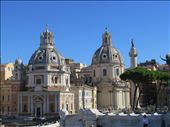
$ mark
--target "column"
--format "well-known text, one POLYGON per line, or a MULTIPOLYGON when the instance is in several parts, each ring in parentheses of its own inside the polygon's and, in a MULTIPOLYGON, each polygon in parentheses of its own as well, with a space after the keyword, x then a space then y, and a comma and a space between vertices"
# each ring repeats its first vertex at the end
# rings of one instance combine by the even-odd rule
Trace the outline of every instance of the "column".
POLYGON ((48 93, 46 97, 47 97, 47 112, 49 112, 49 98, 48 93))
POLYGON ((21 101, 20 106, 20 110, 21 108, 20 112, 22 112, 22 94, 21 96, 21 100, 20 103, 21 101))
POLYGON ((20 110, 20 101, 21 103, 20 98, 20 94, 18 94, 18 111, 17 111, 19 114, 20 110))
POLYGON ((120 99, 119 101, 119 90, 116 90, 117 103, 116 108, 118 109, 120 104, 119 103, 120 99))
POLYGON ((28 113, 30 108, 29 102, 30 100, 30 97, 31 96, 27 95, 28 99, 28 103, 26 104, 28 104, 27 109, 28 113))
POLYGON ((124 91, 125 95, 125 107, 128 107, 127 102, 127 91, 124 91))
POLYGON ((55 112, 59 112, 57 111, 58 107, 57 109, 58 106, 57 103, 58 99, 56 93, 55 95, 55 112))
POLYGON ((33 96, 31 96, 31 112, 34 116, 33 112, 34 114, 33 107, 33 96))
POLYGON ((46 95, 44 95, 43 102, 43 111, 44 109, 43 113, 46 113, 46 102, 45 104, 46 100, 46 95))
POLYGON ((122 92, 122 108, 125 108, 125 95, 123 89, 122 92))
POLYGON ((61 94, 57 93, 57 107, 58 105, 57 109, 58 113, 60 110, 60 102, 61 104, 60 99, 60 95, 61 94))
POLYGON ((29 97, 29 112, 31 112, 31 94, 29 97))

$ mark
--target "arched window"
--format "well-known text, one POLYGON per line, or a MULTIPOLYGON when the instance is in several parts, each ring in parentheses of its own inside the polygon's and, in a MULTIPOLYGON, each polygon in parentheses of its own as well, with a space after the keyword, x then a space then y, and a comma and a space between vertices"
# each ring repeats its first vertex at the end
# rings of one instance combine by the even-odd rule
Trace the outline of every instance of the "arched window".
POLYGON ((16 79, 18 79, 18 73, 16 73, 15 76, 16 79))
POLYGON ((103 76, 106 76, 107 74, 107 70, 105 69, 103 69, 103 76))
POLYGON ((69 110, 69 106, 67 102, 66 104, 66 110, 68 111, 69 110))
POLYGON ((58 77, 55 77, 55 83, 58 83, 58 77))

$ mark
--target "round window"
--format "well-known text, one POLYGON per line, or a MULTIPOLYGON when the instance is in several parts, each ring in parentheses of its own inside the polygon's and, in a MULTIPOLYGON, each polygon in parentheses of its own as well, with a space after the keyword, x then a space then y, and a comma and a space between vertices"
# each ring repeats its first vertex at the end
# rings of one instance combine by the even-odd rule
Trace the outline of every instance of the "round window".
POLYGON ((103 58, 106 59, 107 57, 107 55, 105 54, 103 54, 103 58))
POLYGON ((43 57, 41 55, 39 58, 40 62, 41 61, 43 57))

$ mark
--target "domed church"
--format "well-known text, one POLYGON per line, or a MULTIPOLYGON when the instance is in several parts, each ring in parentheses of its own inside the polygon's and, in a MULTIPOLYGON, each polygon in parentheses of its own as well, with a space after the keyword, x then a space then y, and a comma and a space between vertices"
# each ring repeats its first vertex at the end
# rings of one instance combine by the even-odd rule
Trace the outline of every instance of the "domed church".
POLYGON ((118 109, 129 108, 130 106, 130 90, 129 85, 128 83, 121 80, 119 76, 124 72, 124 65, 123 58, 118 49, 112 47, 112 38, 110 33, 106 30, 102 36, 102 43, 101 47, 97 49, 93 56, 92 61, 91 68, 92 66, 92 73, 93 85, 94 83, 97 87, 97 103, 98 109, 109 108, 114 109, 118 109))
POLYGON ((46 115, 46 116, 50 115, 54 115, 58 114, 60 110, 65 109, 71 113, 75 112, 74 111, 74 93, 69 92, 70 84, 70 71, 69 67, 66 66, 65 62, 65 58, 61 56, 61 55, 55 48, 54 38, 53 33, 48 30, 47 25, 45 31, 41 33, 40 38, 40 45, 38 49, 34 52, 30 59, 28 64, 26 73, 27 77, 27 84, 26 86, 27 90, 19 93, 19 114, 34 116, 38 117, 46 115))

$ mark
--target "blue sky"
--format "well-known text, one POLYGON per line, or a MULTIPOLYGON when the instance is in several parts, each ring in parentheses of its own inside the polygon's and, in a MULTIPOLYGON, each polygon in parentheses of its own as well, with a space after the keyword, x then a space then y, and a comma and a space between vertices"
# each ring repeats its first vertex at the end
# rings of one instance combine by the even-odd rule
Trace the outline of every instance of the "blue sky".
POLYGON ((113 46, 119 49, 124 58, 125 66, 128 67, 130 62, 128 54, 130 49, 131 43, 130 44, 132 37, 138 52, 138 63, 155 58, 160 63, 165 63, 160 60, 160 55, 165 56, 170 50, 170 21, 169 23, 170 17, 170 2, 166 1, 162 2, 146 1, 137 2, 133 1, 122 2, 112 1, 105 2, 99 1, 87 2, 89 1, 69 1, 57 2, 53 1, 49 2, 45 1, 29 2, 24 1, 2 2, 1 3, 1 62, 4 63, 14 61, 17 57, 21 57, 26 65, 34 51, 39 47, 40 39, 40 34, 45 28, 45 24, 48 24, 49 30, 54 33, 55 41, 55 46, 64 57, 74 59, 75 62, 81 62, 90 65, 93 54, 97 48, 101 46, 102 40, 102 34, 107 26, 108 30, 112 35, 113 46))

